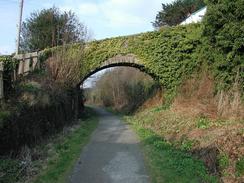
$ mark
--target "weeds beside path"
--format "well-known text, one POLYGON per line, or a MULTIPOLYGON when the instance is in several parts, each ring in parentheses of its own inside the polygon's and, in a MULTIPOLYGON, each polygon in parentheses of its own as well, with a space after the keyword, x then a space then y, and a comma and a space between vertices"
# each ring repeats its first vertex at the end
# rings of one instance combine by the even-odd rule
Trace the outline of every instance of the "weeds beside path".
POLYGON ((29 165, 23 168, 23 160, 16 160, 2 157, 0 160, 0 183, 18 182, 39 183, 59 183, 66 182, 68 176, 75 162, 78 158, 83 147, 88 141, 91 134, 96 127, 98 123, 98 119, 96 115, 89 107, 86 111, 86 116, 82 119, 75 125, 66 129, 60 134, 52 138, 45 143, 39 146, 29 150, 30 154, 30 160, 29 165), (38 158, 35 156, 39 156, 38 158), (23 171, 19 170, 23 169, 23 171))
POLYGON ((138 123, 137 122, 135 117, 126 117, 126 121, 131 125, 132 125, 135 130, 139 136, 142 142, 146 160, 148 168, 152 178, 152 183, 163 183, 161 182, 169 183, 173 183, 177 182, 184 183, 198 183, 200 182, 215 183, 219 182, 217 178, 208 174, 207 170, 203 162, 194 157, 189 153, 181 149, 177 149, 174 145, 159 136, 151 130, 145 128, 138 123))
POLYGON ((68 175, 70 172, 75 162, 78 158, 80 154, 81 150, 88 141, 90 136, 90 135, 97 125, 98 123, 98 118, 95 116, 91 114, 91 110, 90 113, 89 117, 84 121, 82 121, 80 127, 69 135, 63 138, 59 143, 55 144, 55 150, 57 154, 55 159, 49 161, 47 167, 34 182, 35 183, 59 183, 66 182, 67 180, 68 175))

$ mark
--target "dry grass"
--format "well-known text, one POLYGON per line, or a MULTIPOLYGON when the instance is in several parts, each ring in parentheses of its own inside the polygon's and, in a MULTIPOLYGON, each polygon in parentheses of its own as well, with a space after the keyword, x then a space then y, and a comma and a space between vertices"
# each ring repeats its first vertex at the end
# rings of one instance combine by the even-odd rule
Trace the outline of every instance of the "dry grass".
POLYGON ((204 161, 209 170, 214 173, 219 173, 222 182, 227 183, 240 183, 244 182, 244 175, 237 176, 236 168, 236 164, 241 157, 244 157, 244 104, 241 98, 241 91, 238 79, 228 91, 219 91, 216 95, 214 79, 207 73, 203 73, 200 77, 193 77, 184 82, 178 91, 178 95, 174 100, 170 109, 166 110, 160 107, 161 101, 163 101, 163 96, 158 94, 153 98, 145 102, 145 103, 134 117, 134 121, 144 128, 149 129, 174 144, 177 144, 181 147, 186 147, 204 161), (225 155, 227 162, 224 168, 219 165, 219 161, 225 161, 225 159, 219 160, 220 155, 225 155))
POLYGON ((162 90, 158 90, 155 95, 144 102, 142 106, 139 106, 141 107, 137 110, 140 111, 154 107, 161 105, 164 103, 163 91, 162 90))
POLYGON ((185 114, 189 114, 191 116, 198 117, 196 116, 207 117, 213 119, 219 119, 217 118, 226 119, 244 120, 244 105, 241 99, 241 91, 239 82, 237 81, 234 83, 232 88, 227 91, 222 90, 217 93, 217 95, 214 94, 214 81, 212 77, 207 73, 203 73, 200 78, 194 77, 188 80, 183 83, 179 90, 179 94, 175 99, 172 106, 172 110, 178 112, 185 114))
POLYGON ((204 161, 206 165, 212 173, 219 174, 223 183, 239 183, 244 180, 244 176, 237 176, 235 166, 238 159, 244 156, 244 124, 242 121, 234 120, 223 120, 213 119, 211 120, 207 118, 189 116, 189 114, 183 114, 181 110, 180 113, 170 110, 163 110, 158 107, 145 109, 147 110, 142 110, 135 115, 133 121, 134 121, 144 128, 152 130, 153 132, 162 137, 171 143, 176 145, 180 148, 185 148, 195 154, 204 161), (224 154, 228 158, 229 164, 223 169, 218 168, 218 159, 220 154, 224 154))
POLYGON ((217 106, 217 112, 218 116, 229 119, 237 119, 241 120, 244 119, 244 106, 241 100, 241 94, 240 90, 236 84, 235 84, 233 88, 227 92, 223 91, 218 92, 217 96, 215 97, 217 106))

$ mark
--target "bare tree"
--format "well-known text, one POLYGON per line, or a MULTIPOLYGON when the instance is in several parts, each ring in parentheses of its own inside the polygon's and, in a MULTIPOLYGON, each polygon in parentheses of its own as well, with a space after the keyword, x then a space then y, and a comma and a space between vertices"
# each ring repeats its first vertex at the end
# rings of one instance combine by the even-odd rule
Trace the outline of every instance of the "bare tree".
POLYGON ((48 74, 48 78, 53 82, 57 83, 60 87, 65 88, 72 88, 76 86, 80 81, 81 77, 81 68, 83 59, 83 47, 81 46, 78 48, 64 48, 56 53, 51 57, 50 57, 46 63, 47 72, 48 74))

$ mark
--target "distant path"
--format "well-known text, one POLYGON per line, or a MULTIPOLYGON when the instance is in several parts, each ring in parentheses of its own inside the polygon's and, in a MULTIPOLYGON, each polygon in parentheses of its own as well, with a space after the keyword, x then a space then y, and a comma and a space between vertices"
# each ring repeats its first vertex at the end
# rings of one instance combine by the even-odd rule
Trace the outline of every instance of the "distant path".
POLYGON ((82 152, 79 160, 76 165, 70 178, 70 183, 149 183, 150 181, 145 169, 143 157, 139 147, 139 141, 133 131, 128 128, 128 126, 121 122, 119 118, 112 114, 100 108, 94 108, 100 116, 100 121, 97 129, 93 134, 91 139, 88 145, 84 148, 82 152))

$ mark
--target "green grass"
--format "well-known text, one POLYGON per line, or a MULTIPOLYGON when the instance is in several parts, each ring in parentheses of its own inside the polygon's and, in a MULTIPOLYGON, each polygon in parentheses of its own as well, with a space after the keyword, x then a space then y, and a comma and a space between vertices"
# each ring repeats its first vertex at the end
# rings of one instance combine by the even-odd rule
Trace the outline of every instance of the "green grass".
POLYGON ((127 118, 127 121, 134 126, 133 127, 138 134, 142 142, 147 164, 151 177, 153 183, 177 183, 175 182, 184 183, 200 183, 198 182, 214 183, 218 182, 217 178, 209 175, 205 167, 203 162, 194 157, 186 151, 181 149, 176 148, 174 145, 155 134, 153 131, 143 128, 140 125, 129 118, 127 118))
MULTIPOLYGON (((10 114, 10 111, 1 111, 1 108, 0 111, 0 127, 1 129, 3 125, 3 121, 10 116, 11 112, 10 114)), ((1 102, 0 104, 1 106, 1 102)))
POLYGON ((92 132, 96 127, 98 123, 98 120, 96 116, 90 114, 88 118, 84 121, 82 121, 82 123, 80 127, 75 131, 71 134, 66 137, 61 141, 55 145, 56 158, 49 161, 46 169, 42 171, 38 177, 32 182, 35 183, 62 183, 67 181, 68 176, 70 173, 81 152, 82 149, 86 143, 87 143, 92 132))
POLYGON ((22 162, 5 157, 1 157, 0 160, 0 182, 3 183, 13 183, 18 181, 18 173, 21 168, 20 163, 22 162))
POLYGON ((236 165, 236 169, 238 176, 240 176, 244 175, 244 156, 242 157, 237 161, 236 165))
POLYGON ((201 129, 205 129, 209 128, 211 123, 209 119, 201 117, 197 120, 197 128, 201 129))
POLYGON ((219 167, 222 171, 228 167, 230 163, 230 162, 229 158, 227 154, 222 153, 218 155, 218 159, 219 167))

